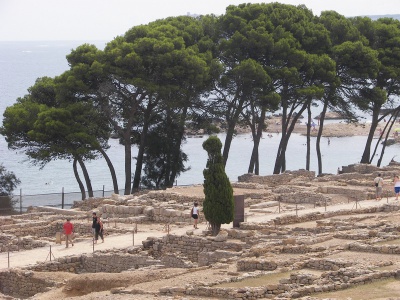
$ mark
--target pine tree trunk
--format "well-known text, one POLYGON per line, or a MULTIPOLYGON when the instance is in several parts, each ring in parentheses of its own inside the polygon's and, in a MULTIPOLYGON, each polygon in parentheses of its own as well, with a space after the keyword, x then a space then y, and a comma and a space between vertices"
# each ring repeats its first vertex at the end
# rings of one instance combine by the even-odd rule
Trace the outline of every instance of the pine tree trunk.
POLYGON ((171 129, 173 121, 172 120, 172 115, 171 117, 172 112, 168 108, 166 119, 166 124, 167 140, 168 140, 170 144, 167 152, 166 155, 165 165, 164 182, 165 187, 171 187, 170 184, 170 173, 172 169, 172 158, 173 154, 172 153, 173 149, 171 149, 171 145, 173 144, 174 134, 171 129))
POLYGON ((79 186, 81 192, 81 196, 82 200, 85 200, 86 198, 86 192, 83 184, 80 178, 77 168, 77 160, 78 159, 74 158, 73 163, 73 168, 74 174, 79 186))
POLYGON ((88 194, 89 198, 90 198, 94 197, 93 190, 91 183, 91 181, 86 167, 82 159, 78 158, 77 160, 81 167, 83 175, 84 175, 85 180, 88 192, 88 194))
POLYGON ((133 182, 131 192, 132 194, 138 191, 139 189, 141 178, 141 174, 143 166, 144 150, 145 150, 147 133, 149 128, 150 120, 151 113, 154 107, 157 102, 150 105, 151 104, 149 104, 145 112, 144 121, 142 132, 140 138, 140 143, 136 160, 136 164, 133 182))
POLYGON ((310 162, 311 144, 310 146, 311 141, 310 137, 311 131, 311 124, 312 120, 311 116, 311 112, 310 103, 307 107, 307 127, 307 131, 306 140, 307 138, 306 145, 307 149, 306 150, 306 170, 309 171, 310 169, 310 162))
POLYGON ((115 170, 111 161, 109 157, 106 153, 101 147, 99 150, 101 154, 102 154, 106 161, 109 168, 113 183, 113 187, 114 191, 115 194, 119 194, 118 182, 117 179, 116 175, 115 170))
POLYGON ((374 107, 372 117, 372 121, 369 133, 367 139, 362 157, 360 163, 370 164, 370 158, 371 146, 375 131, 377 127, 378 123, 378 119, 381 106, 382 105, 377 105, 375 106, 374 107))
POLYGON ((390 125, 384 142, 383 145, 381 152, 381 154, 378 160, 377 165, 379 168, 381 165, 381 164, 384 154, 387 143, 387 141, 389 137, 391 130, 396 121, 397 117, 399 113, 398 109, 397 112, 393 115, 392 113, 391 119, 393 116, 393 120, 392 121, 388 120, 388 124, 390 121, 390 125))
POLYGON ((221 225, 222 224, 215 223, 211 223, 212 233, 213 236, 217 236, 220 231, 221 225))
POLYGON ((222 154, 224 162, 225 167, 228 159, 230 148, 233 138, 235 130, 235 127, 238 121, 240 114, 243 110, 244 98, 242 97, 239 101, 232 118, 228 121, 228 129, 226 135, 223 151, 223 154, 222 154))
MULTIPOLYGON (((182 143, 182 142, 184 135, 185 126, 185 122, 187 115, 188 108, 189 107, 185 106, 182 113, 180 116, 179 127, 178 132, 175 137, 177 142, 176 141, 174 152, 173 150, 174 156, 173 161, 178 162, 179 160, 180 150, 182 143)), ((172 187, 176 179, 177 173, 177 167, 173 168, 171 173, 169 177, 169 183, 168 187, 172 187)))
POLYGON ((273 174, 280 174, 282 169, 283 164, 284 166, 285 157, 283 149, 283 141, 288 125, 288 101, 286 97, 287 87, 285 84, 283 87, 281 103, 282 107, 281 128, 281 135, 282 133, 281 139, 279 142, 278 150, 276 155, 275 162, 274 170, 273 174))
POLYGON ((325 99, 323 109, 320 115, 319 123, 319 127, 317 136, 316 145, 317 158, 318 162, 318 175, 321 175, 322 173, 322 158, 320 146, 320 142, 323 130, 324 122, 327 109, 328 105, 328 99, 325 99))
POLYGON ((132 159, 130 135, 130 131, 126 130, 123 137, 124 141, 125 164, 125 178, 124 195, 129 195, 131 191, 131 179, 132 163, 132 159))
POLYGON ((309 102, 308 101, 304 103, 302 107, 297 114, 293 117, 292 116, 292 112, 289 116, 289 119, 287 120, 291 119, 290 123, 290 127, 289 125, 289 121, 285 121, 285 126, 281 128, 286 131, 282 131, 282 137, 278 148, 278 152, 277 157, 275 163, 274 170, 273 174, 280 174, 280 173, 285 171, 286 169, 286 162, 285 155, 289 139, 292 132, 301 114, 303 113, 307 106, 309 102))
POLYGON ((253 140, 253 145, 252 154, 249 162, 248 171, 247 173, 254 173, 255 171, 255 167, 256 161, 258 154, 258 150, 255 145, 256 143, 256 130, 255 125, 250 123, 249 125, 251 129, 251 132, 253 140))

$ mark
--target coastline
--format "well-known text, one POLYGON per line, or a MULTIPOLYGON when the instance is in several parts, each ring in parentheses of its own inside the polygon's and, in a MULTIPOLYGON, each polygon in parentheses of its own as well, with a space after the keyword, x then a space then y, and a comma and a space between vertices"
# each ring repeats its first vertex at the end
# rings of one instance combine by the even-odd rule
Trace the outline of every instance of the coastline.
MULTIPOLYGON (((339 121, 337 122, 324 124, 322 136, 327 137, 339 137, 362 136, 367 136, 369 133, 371 127, 371 123, 363 122, 365 123, 346 123, 343 121, 339 121)), ((276 133, 281 130, 280 118, 273 118, 266 122, 268 128, 264 132, 271 133, 276 133)), ((306 135, 307 131, 306 121, 301 121, 301 123, 297 123, 292 133, 296 133, 306 135)), ((375 132, 374 136, 378 138, 385 125, 385 122, 380 122, 375 132)), ((395 138, 400 143, 399 137, 395 137, 396 132, 395 129, 400 127, 400 123, 397 127, 394 125, 390 133, 389 138, 395 138)), ((311 136, 317 136, 318 131, 319 127, 318 124, 315 124, 315 129, 311 129, 311 136)))

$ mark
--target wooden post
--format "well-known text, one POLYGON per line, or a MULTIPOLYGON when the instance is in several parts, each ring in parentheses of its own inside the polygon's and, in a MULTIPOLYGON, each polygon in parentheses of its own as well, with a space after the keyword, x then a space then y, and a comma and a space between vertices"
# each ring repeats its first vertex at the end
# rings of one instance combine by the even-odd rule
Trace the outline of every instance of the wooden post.
POLYGON ((22 189, 20 189, 20 214, 22 214, 22 189))
POLYGON ((64 187, 62 187, 62 195, 61 204, 61 208, 64 209, 64 187))
POLYGON ((49 257, 50 261, 51 261, 53 256, 54 260, 55 260, 55 258, 52 252, 51 245, 50 246, 50 250, 48 256, 46 258, 46 262, 49 257))

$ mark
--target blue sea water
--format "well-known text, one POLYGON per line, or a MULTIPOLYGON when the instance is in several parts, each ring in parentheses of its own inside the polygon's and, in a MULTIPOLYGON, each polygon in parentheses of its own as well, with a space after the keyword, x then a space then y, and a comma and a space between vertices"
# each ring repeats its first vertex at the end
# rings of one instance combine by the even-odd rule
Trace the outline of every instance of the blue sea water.
MULTIPOLYGON (((27 94, 27 89, 32 86, 38 77, 48 76, 53 77, 68 69, 68 65, 65 57, 70 51, 83 43, 79 41, 67 42, 51 41, 53 42, 0 42, 0 122, 6 107, 14 104, 17 98, 27 94)), ((48 164, 42 169, 31 165, 24 154, 9 150, 3 136, 0 136, 0 161, 9 171, 13 171, 21 181, 20 188, 23 194, 29 194, 60 193, 64 187, 65 192, 78 192, 79 189, 73 174, 72 163, 68 161, 54 161, 48 164)), ((330 146, 326 139, 322 138, 321 149, 323 156, 323 173, 336 173, 338 167, 359 162, 367 137, 357 136, 355 137, 331 138, 330 146)), ((189 155, 189 161, 186 165, 192 168, 180 176, 177 180, 178 185, 198 184, 203 182, 202 172, 205 167, 207 158, 206 152, 202 148, 202 143, 208 137, 204 136, 200 138, 188 138, 182 150, 189 155)), ((226 171, 231 181, 237 181, 237 177, 247 172, 249 162, 252 149, 252 140, 250 134, 242 134, 234 138, 226 167, 226 171)), ((260 145, 260 175, 272 174, 277 149, 281 136, 275 135, 263 138, 260 145)), ((294 134, 289 143, 287 153, 287 170, 293 170, 305 168, 306 149, 306 137, 294 134)), ((112 183, 106 163, 103 159, 87 162, 88 170, 94 190, 101 190, 104 184, 106 190, 112 190, 112 183)), ((124 184, 124 158, 123 147, 119 145, 117 140, 110 140, 110 148, 107 152, 114 164, 121 189, 124 184)), ((391 158, 397 155, 400 149, 399 144, 386 148, 383 165, 387 164, 391 158)), ((317 163, 315 151, 315 138, 311 138, 312 147, 311 160, 311 169, 316 171, 317 163)), ((101 41, 90 42, 102 50, 106 42, 101 41)), ((224 143, 224 134, 219 134, 220 139, 224 143)), ((137 149, 133 148, 133 157, 137 149)), ((319 113, 317 109, 315 115, 319 113)))

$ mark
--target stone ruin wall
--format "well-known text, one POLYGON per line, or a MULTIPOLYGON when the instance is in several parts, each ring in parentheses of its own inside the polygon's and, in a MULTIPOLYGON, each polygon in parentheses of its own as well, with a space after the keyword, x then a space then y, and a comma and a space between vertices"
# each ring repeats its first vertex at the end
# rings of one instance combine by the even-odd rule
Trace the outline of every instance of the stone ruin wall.
POLYGON ((272 186, 283 185, 287 185, 287 183, 295 179, 303 179, 307 181, 313 180, 315 177, 315 171, 309 171, 301 169, 296 171, 288 171, 284 173, 280 174, 270 175, 264 176, 260 176, 252 174, 245 174, 238 177, 238 182, 254 183, 264 185, 272 186))
POLYGON ((292 187, 280 187, 272 190, 277 194, 276 201, 280 201, 285 203, 296 204, 314 204, 318 206, 330 205, 331 201, 331 198, 326 196, 321 193, 304 191, 298 190, 292 187))
POLYGON ((22 269, 10 269, 0 271, 0 292, 18 298, 26 298, 34 296, 35 294, 47 291, 56 285, 53 281, 35 278, 33 271, 40 272, 68 272, 77 273, 88 272, 93 273, 97 272, 118 273, 131 269, 134 269, 163 264, 162 262, 146 255, 137 254, 133 255, 125 253, 95 253, 95 254, 71 256, 60 258, 55 260, 37 264, 33 266, 22 269))
POLYGON ((128 195, 124 196, 114 194, 111 199, 107 199, 105 205, 99 205, 97 201, 76 201, 73 208, 84 209, 88 211, 96 211, 101 217, 109 222, 128 223, 142 223, 155 222, 166 223, 191 222, 190 214, 190 210, 194 202, 198 202, 201 207, 205 197, 181 195, 177 193, 173 193, 162 191, 151 191, 147 193, 139 196, 128 195))
MULTIPOLYGON (((0 291, 8 295, 19 297, 29 297, 46 290, 54 284, 50 281, 35 279, 31 271, 50 272, 117 272, 149 266, 159 265, 190 268, 199 265, 211 265, 232 258, 237 259, 237 267, 239 271, 251 272, 256 271, 271 271, 281 267, 298 268, 308 268, 325 271, 325 277, 334 276, 331 272, 346 272, 348 282, 333 283, 326 286, 318 284, 312 275, 304 274, 291 274, 290 279, 284 279, 278 284, 273 284, 260 288, 249 288, 245 294, 241 293, 245 288, 228 288, 221 289, 214 286, 219 283, 215 282, 210 286, 193 288, 189 286, 179 288, 180 294, 213 297, 223 297, 227 299, 251 299, 256 296, 263 297, 289 292, 304 296, 316 291, 329 291, 390 277, 400 278, 400 270, 361 274, 355 270, 351 271, 352 263, 336 259, 312 258, 302 262, 289 261, 275 261, 267 260, 263 257, 255 258, 240 258, 247 245, 244 243, 216 241, 212 238, 169 235, 159 239, 153 239, 151 244, 147 245, 154 256, 159 256, 160 259, 150 257, 139 248, 130 248, 128 252, 100 253, 67 257, 29 267, 24 270, 12 270, 0 271, 0 291), (184 261, 180 256, 193 260, 193 264, 184 261), (293 283, 308 287, 301 287, 293 289, 293 283)), ((347 246, 347 250, 400 254, 400 246, 375 246, 353 243, 347 246)), ((311 251, 303 245, 287 245, 283 247, 278 247, 283 253, 298 253, 300 248, 311 251)), ((173 295, 179 291, 173 287, 167 287, 160 290, 160 294, 173 295)))
POLYGON ((20 249, 29 250, 35 248, 43 247, 47 245, 47 241, 40 241, 28 236, 29 237, 24 237, 20 238, 13 235, 5 234, 0 234, 0 253, 2 252, 15 251, 19 251, 20 249))
POLYGON ((49 280, 45 280, 34 277, 34 272, 25 270, 13 269, 8 269, 10 270, 0 271, 0 292, 13 297, 20 298, 28 298, 34 296, 35 294, 45 292, 52 288, 56 286, 56 283, 49 280))
POLYGON ((41 272, 51 272, 94 273, 104 272, 105 273, 119 273, 126 270, 142 268, 162 264, 162 262, 147 255, 138 253, 132 254, 119 252, 117 253, 96 253, 90 254, 77 255, 59 258, 54 261, 41 263, 31 267, 27 267, 29 270, 41 272))
MULTIPOLYGON (((35 222, 28 226, 23 223, 3 225, 2 228, 3 233, 0 233, 0 252, 14 251, 18 251, 22 249, 27 250, 35 248, 47 246, 51 242, 55 241, 56 237, 56 233, 63 233, 63 225, 64 221, 54 221, 50 222, 46 221, 35 222)), ((88 219, 74 222, 75 239, 84 236, 92 236, 91 220, 88 219)), ((110 222, 106 221, 104 225, 105 227, 106 234, 126 232, 126 230, 113 229, 110 222)), ((61 240, 65 241, 65 235, 61 234, 61 240)), ((59 220, 62 218, 56 217, 59 220)))
MULTIPOLYGON (((192 296, 215 297, 227 299, 242 299, 271 298, 272 295, 279 295, 296 298, 309 295, 316 292, 329 292, 347 288, 358 285, 389 278, 400 279, 400 270, 382 271, 361 270, 353 266, 353 262, 339 259, 319 258, 310 258, 304 261, 298 261, 294 258, 287 260, 280 260, 274 261, 261 257, 241 258, 239 254, 237 257, 237 267, 238 271, 255 272, 255 277, 263 275, 257 272, 270 272, 282 268, 296 270, 300 270, 306 268, 323 271, 321 277, 312 274, 300 273, 292 273, 289 278, 281 279, 278 284, 270 284, 263 287, 252 288, 248 287, 234 288, 218 288, 218 284, 228 282, 239 281, 244 278, 232 278, 227 281, 217 282, 201 287, 193 287, 189 286, 181 287, 167 287, 160 289, 160 293, 166 295, 181 295, 192 296)), ((276 247, 279 253, 307 253, 320 251, 324 252, 325 248, 317 248, 313 249, 307 246, 294 244, 281 247, 276 247)), ((351 251, 371 247, 370 251, 381 253, 398 253, 400 246, 390 247, 375 247, 368 245, 358 245, 355 243, 347 245, 346 249, 351 251)), ((177 243, 176 247, 182 246, 177 243)), ((179 241, 175 239, 175 244, 179 241)), ((226 252, 230 252, 227 248, 226 252)), ((228 255, 225 259, 229 259, 228 255)), ((215 262, 208 262, 214 264, 215 262)))
POLYGON ((299 216, 293 215, 279 216, 272 221, 265 223, 256 223, 244 222, 240 224, 240 229, 251 230, 260 230, 264 228, 270 228, 271 226, 284 225, 320 220, 333 217, 342 215, 363 214, 373 213, 380 212, 391 212, 400 210, 400 205, 385 204, 379 207, 360 208, 356 210, 345 210, 321 212, 314 212, 304 215, 299 216))
POLYGON ((30 221, 28 227, 26 223, 22 223, 6 225, 2 226, 2 231, 5 233, 12 233, 18 236, 29 236, 44 237, 53 235, 54 236, 56 231, 56 227, 53 222, 45 221, 30 221))
MULTIPOLYGON (((152 191, 144 195, 140 196, 140 199, 150 201, 156 200, 159 204, 159 202, 164 202, 169 203, 167 202, 173 201, 179 204, 183 204, 190 205, 190 208, 194 202, 198 202, 199 205, 203 205, 202 204, 204 200, 204 196, 190 196, 172 192, 156 191, 152 191)), ((183 189, 185 188, 180 188, 183 189)))
MULTIPOLYGON (((294 262, 290 261, 272 261, 269 259, 267 260, 263 258, 246 258, 240 259, 237 263, 237 267, 238 271, 253 272, 258 270, 265 271, 272 271, 278 268, 282 268, 293 267, 294 262)), ((328 271, 336 271, 342 268, 347 268, 353 265, 351 262, 341 261, 340 259, 334 260, 335 259, 316 258, 312 258, 303 262, 297 266, 299 269, 304 268, 319 270, 328 271)))
POLYGON ((167 205, 163 207, 141 206, 134 206, 112 205, 106 205, 102 207, 99 207, 98 211, 102 218, 106 219, 111 222, 116 221, 120 223, 146 223, 151 222, 166 223, 191 222, 190 212, 190 208, 186 208, 185 210, 182 210, 182 205, 179 205, 180 209, 173 208, 167 205))
MULTIPOLYGON (((302 190, 292 184, 304 185, 304 182, 315 180, 315 172, 303 170, 296 171, 288 171, 282 174, 263 176, 259 176, 252 174, 245 174, 239 177, 239 184, 243 185, 247 184, 252 186, 254 185, 259 186, 258 188, 264 188, 268 185, 271 189, 270 196, 274 199, 268 199, 271 200, 280 201, 285 203, 296 204, 314 204, 318 206, 329 205, 331 202, 331 198, 316 190, 312 191, 302 190)), ((306 185, 309 187, 312 185, 306 185)))
MULTIPOLYGON (((279 284, 269 284, 262 287, 218 288, 217 285, 227 281, 216 282, 211 286, 207 286, 193 287, 189 286, 183 287, 167 287, 160 289, 160 293, 164 295, 178 295, 208 297, 215 297, 219 299, 230 299, 239 300, 263 298, 274 299, 278 295, 283 299, 292 299, 307 296, 313 293, 337 291, 359 285, 390 278, 400 278, 400 270, 394 271, 369 272, 362 273, 355 270, 351 271, 346 268, 342 272, 338 271, 326 272, 325 277, 329 277, 336 278, 339 273, 349 274, 354 276, 347 276, 347 282, 332 282, 327 279, 325 283, 320 283, 317 276, 312 274, 296 273, 290 275, 290 278, 280 280, 279 284)), ((237 278, 233 281, 239 281, 244 278, 237 278)))
POLYGON ((342 166, 342 170, 341 173, 350 173, 369 174, 379 172, 381 169, 378 167, 374 165, 368 164, 353 164, 346 166, 342 166))
POLYGON ((390 164, 387 166, 381 168, 374 165, 366 164, 354 164, 342 167, 341 174, 336 177, 339 179, 345 179, 350 180, 350 183, 352 183, 352 179, 364 180, 368 185, 372 185, 373 179, 380 173, 385 181, 391 184, 394 176, 396 175, 400 175, 400 164, 390 164))
MULTIPOLYGON (((57 232, 63 232, 63 222, 59 221, 47 222, 49 221, 37 222, 29 223, 29 227, 22 223, 3 225, 2 228, 3 233, 0 233, 0 252, 14 251, 18 251, 21 249, 27 250, 46 246, 50 240, 54 242, 57 232)), ((74 232, 78 235, 92 235, 91 223, 74 223, 74 232)))
POLYGON ((155 257, 162 257, 166 253, 174 253, 185 257, 192 262, 197 263, 201 266, 208 265, 216 262, 223 258, 227 259, 240 254, 241 252, 247 245, 242 242, 230 242, 216 241, 211 238, 196 237, 190 236, 168 235, 160 239, 154 239, 148 246, 152 248, 152 255, 155 257))
MULTIPOLYGON (((13 251, 17 251, 20 249, 29 249, 46 246, 49 240, 54 240, 56 232, 62 232, 62 221, 55 221, 48 224, 43 224, 43 222, 37 222, 35 226, 30 227, 25 227, 20 224, 11 224, 7 222, 8 225, 3 225, 2 228, 5 233, 0 234, 0 252, 13 251), (23 238, 18 238, 19 235, 23 238), (40 237, 44 238, 41 241, 40 237)), ((241 229, 253 230, 268 227, 323 219, 338 215, 360 213, 365 213, 381 211, 386 212, 399 210, 399 206, 395 205, 387 204, 380 207, 369 208, 365 209, 358 209, 357 212, 349 211, 327 212, 322 213, 318 212, 312 213, 302 216, 291 215, 285 216, 278 216, 274 221, 267 224, 254 224, 245 222, 241 223, 241 229)), ((148 207, 146 219, 142 218, 140 219, 147 222, 155 221, 167 223, 192 222, 187 211, 178 211, 166 208, 156 208, 148 207)), ((84 236, 91 235, 91 224, 86 217, 86 221, 74 223, 75 229, 77 236, 84 236)), ((113 221, 120 222, 132 222, 132 220, 118 216, 118 218, 105 220, 105 228, 108 233, 119 232, 122 231, 111 227, 113 221)), ((115 206, 109 205, 108 210, 111 206, 129 210, 131 207, 123 206, 115 206)), ((57 216, 56 219, 59 220, 61 216, 57 216)))
MULTIPOLYGON (((275 200, 293 204, 313 204, 317 206, 330 205, 331 199, 330 194, 340 194, 352 200, 362 200, 371 198, 372 192, 368 191, 361 191, 343 186, 324 186, 316 187, 314 191, 300 190, 292 184, 304 185, 304 182, 312 180, 323 182, 326 181, 355 181, 356 185, 363 185, 362 182, 366 182, 370 183, 370 175, 352 173, 319 177, 315 177, 315 172, 303 170, 289 171, 283 174, 264 176, 256 176, 252 174, 246 174, 239 177, 239 182, 231 184, 237 188, 252 189, 256 188, 257 192, 253 192, 244 191, 245 201, 245 206, 247 207, 255 203, 275 200), (270 186, 272 193, 265 189, 265 186, 270 186), (261 193, 260 190, 266 190, 261 193)), ((128 223, 139 223, 152 222, 169 223, 190 222, 189 210, 193 202, 197 201, 201 207, 204 197, 197 196, 187 196, 172 192, 158 191, 151 191, 147 193, 139 196, 127 195, 128 196, 113 195, 113 200, 109 200, 105 205, 96 207, 101 216, 111 222, 128 223)))
POLYGON ((396 255, 400 254, 400 246, 396 245, 372 245, 364 244, 357 242, 353 243, 351 243, 348 247, 349 251, 367 252, 371 253, 392 254, 396 254, 396 255))
POLYGON ((344 196, 348 198, 348 199, 361 201, 367 199, 371 198, 370 192, 366 191, 361 191, 357 189, 347 188, 348 187, 332 186, 324 186, 318 188, 318 192, 322 193, 323 194, 339 194, 344 196))

